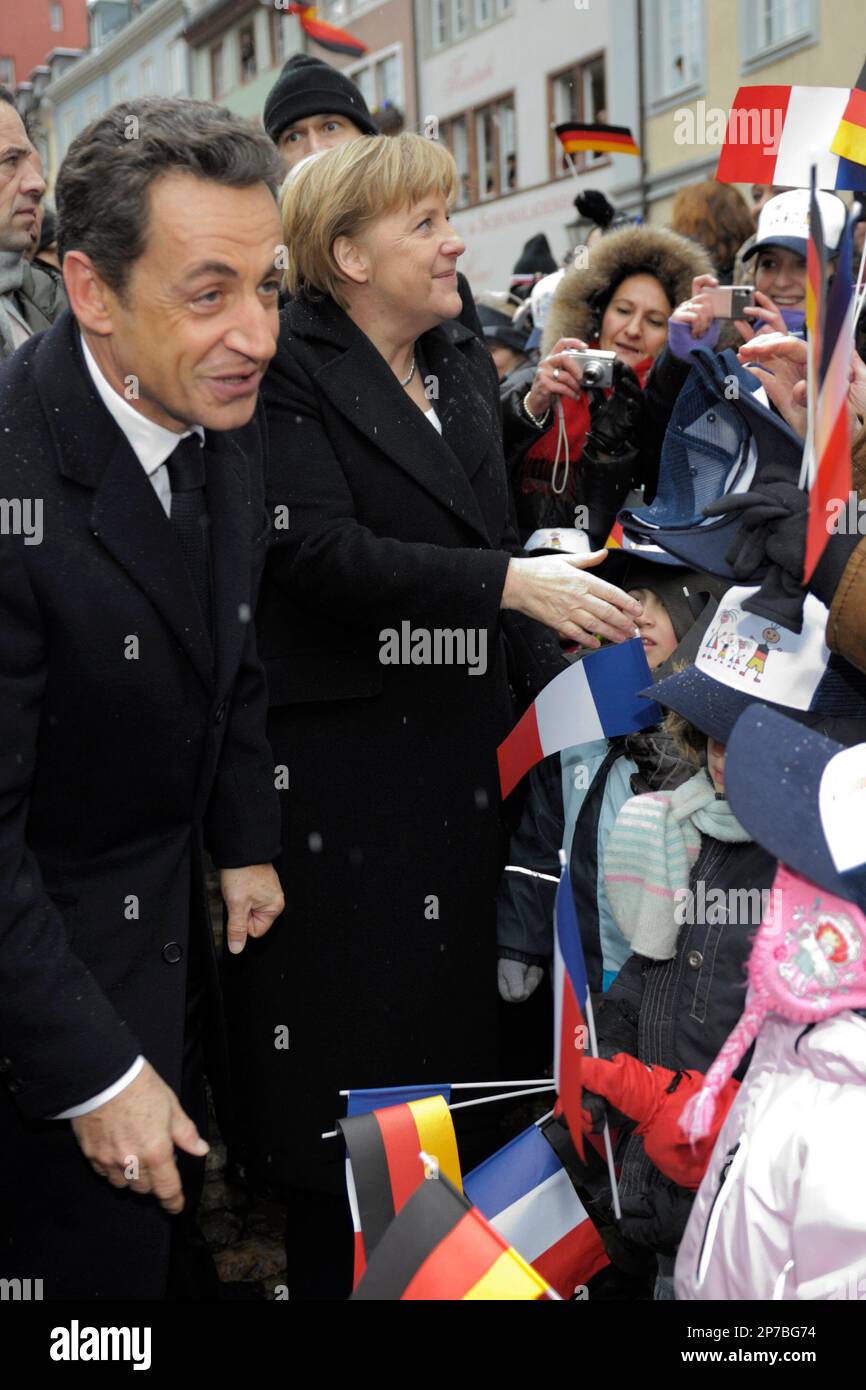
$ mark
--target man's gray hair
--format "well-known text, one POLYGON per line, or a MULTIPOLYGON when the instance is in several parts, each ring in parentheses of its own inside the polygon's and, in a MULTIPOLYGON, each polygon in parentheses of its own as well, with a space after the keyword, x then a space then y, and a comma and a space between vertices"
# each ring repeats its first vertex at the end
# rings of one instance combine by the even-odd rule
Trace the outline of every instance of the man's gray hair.
MULTIPOLYGON (((55 193, 58 223, 58 249, 61 260, 69 250, 80 250, 89 256, 101 277, 116 294, 122 297, 134 262, 143 254, 147 242, 150 185, 163 174, 180 173, 234 187, 246 187, 263 182, 275 196, 284 173, 276 148, 259 125, 222 107, 198 100, 149 97, 118 103, 91 123, 72 141, 58 174, 55 193)), ((195 203, 191 200, 190 219, 196 216, 195 203)))

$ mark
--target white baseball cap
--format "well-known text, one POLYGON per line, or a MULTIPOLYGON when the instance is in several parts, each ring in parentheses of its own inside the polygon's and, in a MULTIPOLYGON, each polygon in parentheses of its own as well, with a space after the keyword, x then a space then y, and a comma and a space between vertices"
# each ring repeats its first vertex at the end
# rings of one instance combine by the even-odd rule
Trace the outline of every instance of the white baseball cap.
MULTIPOLYGON (((809 215, 811 194, 809 189, 795 189, 777 195, 769 200, 760 212, 755 242, 742 259, 747 260, 768 246, 776 246, 791 250, 805 257, 809 238, 809 215)), ((831 257, 838 251, 847 213, 845 203, 833 193, 818 191, 816 195, 820 210, 825 244, 828 253, 831 257)))

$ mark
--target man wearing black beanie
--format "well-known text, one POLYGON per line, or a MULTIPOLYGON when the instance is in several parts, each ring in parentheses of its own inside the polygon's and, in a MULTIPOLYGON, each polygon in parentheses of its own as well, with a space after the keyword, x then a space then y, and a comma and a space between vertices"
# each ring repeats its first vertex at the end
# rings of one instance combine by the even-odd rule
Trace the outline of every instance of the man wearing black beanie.
POLYGON ((317 150, 330 148, 365 135, 375 135, 379 132, 360 90, 345 74, 319 59, 299 52, 287 61, 266 100, 263 118, 265 129, 278 148, 287 170, 317 150))
MULTIPOLYGON (((374 136, 380 133, 360 89, 347 75, 321 60, 304 53, 297 53, 286 62, 265 103, 263 121, 267 133, 277 146, 287 172, 311 154, 338 146, 365 135, 374 136)), ((484 336, 471 291, 465 277, 458 271, 458 287, 463 307, 458 319, 484 342, 484 336)))

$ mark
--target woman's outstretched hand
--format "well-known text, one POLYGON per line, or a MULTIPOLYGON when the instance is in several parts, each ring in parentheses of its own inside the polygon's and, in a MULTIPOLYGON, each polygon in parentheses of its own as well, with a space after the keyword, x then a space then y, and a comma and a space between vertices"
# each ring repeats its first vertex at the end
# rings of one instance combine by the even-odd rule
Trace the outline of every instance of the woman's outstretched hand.
POLYGON ((586 555, 561 555, 511 559, 508 569, 501 602, 502 609, 514 609, 555 629, 560 636, 592 649, 600 648, 602 639, 617 643, 629 640, 636 635, 635 621, 644 613, 641 604, 616 586, 584 571, 601 563, 606 558, 607 550, 599 550, 586 555))

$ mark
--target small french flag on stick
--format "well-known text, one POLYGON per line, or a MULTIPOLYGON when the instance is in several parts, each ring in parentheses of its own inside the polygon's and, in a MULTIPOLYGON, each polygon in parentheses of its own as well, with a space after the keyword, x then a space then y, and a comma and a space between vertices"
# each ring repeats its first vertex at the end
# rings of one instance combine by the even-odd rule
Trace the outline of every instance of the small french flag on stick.
POLYGON ((641 639, 635 638, 626 642, 601 649, 576 662, 549 682, 497 750, 502 796, 507 797, 524 775, 545 757, 575 745, 638 731, 660 721, 663 713, 655 702, 637 693, 653 684, 641 639))

